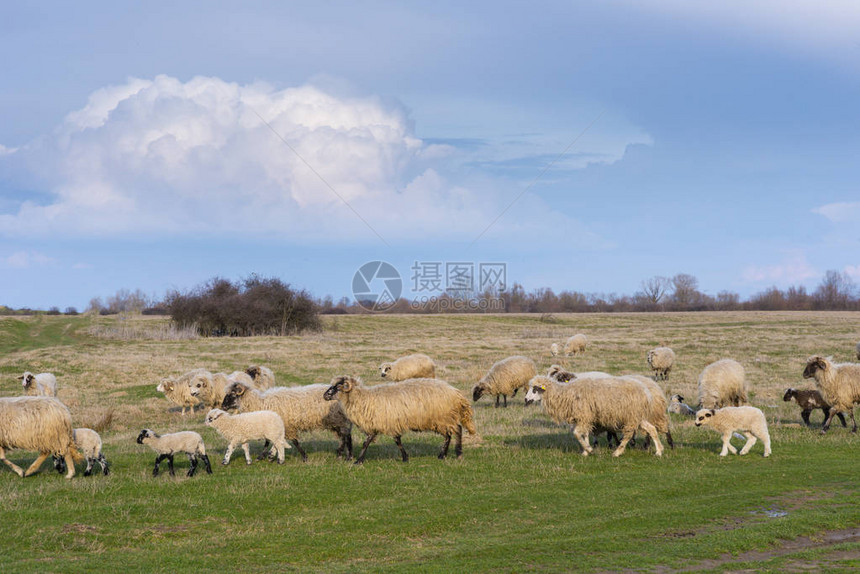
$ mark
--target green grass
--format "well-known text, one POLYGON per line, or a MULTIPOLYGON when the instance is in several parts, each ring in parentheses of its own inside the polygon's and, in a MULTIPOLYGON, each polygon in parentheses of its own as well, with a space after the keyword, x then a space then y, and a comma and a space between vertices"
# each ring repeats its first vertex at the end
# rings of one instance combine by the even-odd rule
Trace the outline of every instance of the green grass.
MULTIPOLYGON (((69 405, 78 426, 110 408, 114 414, 112 426, 102 434, 113 474, 67 480, 48 470, 24 480, 0 468, 2 505, 0 571, 88 571, 115 563, 130 572, 169 571, 397 571, 666 571, 699 564, 707 571, 741 570, 780 571, 802 567, 847 572, 860 566, 860 545, 855 538, 814 546, 824 533, 860 526, 857 455, 860 438, 835 425, 826 436, 799 426, 799 409, 780 400, 785 385, 810 386, 798 376, 806 356, 819 351, 847 361, 860 330, 860 314, 734 313, 730 314, 564 315, 550 325, 533 316, 337 317, 337 329, 303 337, 177 341, 95 341, 86 337, 85 319, 48 318, 39 326, 16 320, 0 320, 0 340, 8 333, 39 333, 33 343, 20 342, 0 355, 3 395, 17 394, 13 372, 35 363, 58 374, 61 398, 69 405), (773 440, 773 456, 764 460, 760 442, 747 457, 719 457, 720 437, 681 418, 672 419, 676 448, 660 458, 635 447, 616 460, 604 446, 585 459, 572 437, 533 407, 525 408, 519 395, 507 409, 493 409, 485 398, 474 406, 480 438, 467 439, 463 460, 436 460, 441 437, 412 433, 403 438, 412 459, 402 464, 392 440, 381 436, 370 449, 364 467, 334 460, 334 435, 310 432, 304 444, 311 458, 303 465, 290 450, 284 466, 259 461, 247 468, 239 450, 228 468, 220 465, 225 442, 203 424, 201 410, 183 419, 153 390, 158 378, 198 366, 231 371, 259 361, 272 367, 282 383, 321 382, 338 373, 355 373, 374 383, 377 364, 415 350, 435 357, 443 376, 466 392, 492 361, 517 352, 534 357, 541 369, 549 365, 548 346, 574 332, 586 332, 591 342, 585 357, 563 361, 576 370, 612 369, 622 372, 643 372, 646 349, 664 341, 675 349, 680 362, 663 389, 695 397, 695 375, 709 362, 728 355, 744 363, 755 397, 752 402, 766 412, 773 440), (194 429, 204 436, 215 472, 185 479, 186 459, 177 455, 177 478, 151 476, 154 453, 133 441, 144 425, 163 431, 194 429), (790 546, 798 537, 809 537, 813 544, 790 546)), ((12 450, 11 460, 26 465, 34 453, 12 450)), ((355 430, 356 447, 364 436, 355 430)))

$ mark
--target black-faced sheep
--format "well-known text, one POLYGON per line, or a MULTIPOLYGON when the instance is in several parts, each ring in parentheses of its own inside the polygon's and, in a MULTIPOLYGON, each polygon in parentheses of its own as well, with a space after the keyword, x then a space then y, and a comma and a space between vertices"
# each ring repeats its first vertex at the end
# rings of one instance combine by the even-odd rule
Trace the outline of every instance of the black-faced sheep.
MULTIPOLYGON (((787 388, 783 398, 784 402, 789 402, 793 397, 802 410, 801 415, 802 419, 807 426, 811 426, 810 419, 810 415, 814 409, 822 409, 824 416, 824 421, 828 420, 831 409, 818 390, 810 389, 801 389, 787 388)), ((841 412, 836 414, 840 419, 843 427, 848 427, 843 414, 841 412)))
POLYGON ((40 373, 35 375, 30 372, 25 372, 22 376, 18 377, 21 381, 25 395, 32 396, 39 396, 56 397, 57 393, 57 381, 55 376, 51 373, 40 373))
POLYGON ((212 470, 202 437, 194 431, 182 431, 174 433, 159 435, 150 429, 143 429, 135 441, 139 444, 145 444, 157 453, 152 477, 158 476, 161 462, 166 459, 168 464, 169 475, 175 476, 173 464, 175 453, 184 452, 189 457, 190 467, 185 476, 191 477, 196 473, 198 462, 198 456, 204 463, 206 472, 211 474, 212 470))
POLYGON ((658 347, 647 352, 647 361, 649 366, 654 372, 655 380, 667 380, 669 373, 674 365, 675 357, 674 351, 668 347, 658 347))
POLYGON ((246 369, 245 373, 251 378, 255 387, 261 390, 266 390, 275 386, 275 377, 273 371, 268 367, 256 365, 252 365, 246 369))
POLYGON ((278 414, 272 411, 258 411, 232 415, 220 409, 210 409, 205 418, 205 424, 212 427, 229 442, 222 464, 228 465, 235 447, 240 444, 245 454, 246 464, 252 464, 248 441, 255 440, 266 440, 272 444, 279 464, 284 464, 284 449, 289 447, 285 439, 283 422, 278 414))
MULTIPOLYGON (((73 438, 76 446, 86 460, 87 465, 83 476, 90 476, 95 463, 99 464, 105 477, 109 474, 109 465, 102 451, 102 440, 98 433, 94 430, 87 428, 77 428, 73 430, 73 438)), ((66 464, 64 459, 57 456, 53 456, 54 467, 58 472, 62 473, 66 472, 66 464)))
POLYGON ((855 403, 860 403, 860 364, 848 363, 839 364, 833 363, 831 359, 820 356, 811 356, 803 372, 803 378, 814 378, 818 389, 821 393, 823 398, 831 407, 830 415, 826 419, 822 428, 822 434, 829 429, 833 416, 838 413, 847 413, 852 421, 852 432, 857 432, 857 425, 853 411, 855 403))
POLYGON ((655 446, 655 454, 661 457, 663 450, 655 427, 648 419, 651 415, 652 397, 647 387, 633 378, 619 377, 591 379, 577 379, 571 383, 560 383, 544 376, 537 376, 530 381, 526 400, 537 400, 539 394, 545 412, 557 423, 573 425, 573 433, 583 448, 583 457, 594 451, 587 437, 596 428, 621 430, 624 436, 612 456, 621 456, 636 430, 640 428, 650 436, 655 446))
POLYGON ((495 407, 498 408, 500 396, 504 398, 504 407, 507 407, 507 396, 514 397, 520 388, 526 389, 529 381, 536 375, 536 367, 534 361, 524 356, 512 356, 495 363, 473 388, 473 401, 478 401, 484 393, 496 396, 495 407))
POLYGON ((462 455, 462 431, 464 427, 471 435, 476 433, 473 421, 473 411, 466 397, 458 390, 443 380, 424 378, 365 387, 359 379, 349 376, 340 376, 332 379, 332 383, 324 395, 326 400, 338 402, 351 420, 368 435, 355 462, 361 464, 368 448, 379 433, 392 436, 401 453, 403 462, 408 462, 408 456, 401 442, 401 435, 407 431, 428 431, 438 433, 446 437, 438 459, 444 459, 447 455, 452 435, 456 437, 455 452, 459 459, 462 455))
POLYGON ((771 445, 765 416, 760 409, 749 406, 742 406, 738 407, 726 407, 719 409, 701 409, 696 414, 695 426, 709 426, 721 434, 723 442, 720 456, 726 456, 730 450, 734 454, 738 454, 737 450, 730 442, 733 432, 739 430, 746 436, 747 440, 739 454, 743 455, 747 454, 756 442, 757 438, 763 441, 764 449, 764 457, 768 457, 771 453, 771 445))
POLYGON ((10 397, 0 399, 0 459, 22 478, 36 473, 48 456, 55 455, 63 458, 67 467, 66 479, 71 479, 75 474, 74 460, 82 461, 83 458, 74 443, 70 414, 68 408, 55 398, 49 397, 10 397), (6 449, 21 449, 39 451, 39 456, 25 471, 6 458, 6 449))
POLYGON ((339 404, 324 401, 323 394, 329 386, 324 384, 316 384, 297 387, 275 387, 264 392, 259 391, 243 383, 233 383, 228 389, 221 408, 226 411, 233 409, 244 412, 267 410, 275 411, 283 421, 285 429, 285 437, 291 442, 303 460, 307 461, 307 454, 301 446, 298 439, 300 432, 325 429, 333 431, 341 440, 336 452, 338 457, 352 458, 352 424, 339 404))
POLYGON ((586 349, 588 341, 584 334, 575 334, 567 339, 564 350, 567 356, 572 356, 571 355, 575 356, 580 353, 584 353, 586 349))
POLYGON ((710 409, 726 406, 738 406, 748 402, 744 368, 740 363, 731 359, 722 359, 705 367, 698 378, 698 400, 701 408, 710 409))
POLYGON ((435 378, 435 363, 430 357, 424 354, 417 353, 399 358, 393 362, 386 362, 381 364, 379 369, 381 377, 395 382, 415 378, 435 378))

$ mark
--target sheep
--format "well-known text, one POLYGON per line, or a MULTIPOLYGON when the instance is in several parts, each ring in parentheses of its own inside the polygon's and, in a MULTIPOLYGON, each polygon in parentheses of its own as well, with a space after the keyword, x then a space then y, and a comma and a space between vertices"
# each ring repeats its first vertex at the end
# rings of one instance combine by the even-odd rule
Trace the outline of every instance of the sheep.
POLYGON ((700 408, 711 409, 729 405, 738 406, 748 402, 744 368, 740 363, 731 359, 722 359, 705 367, 698 378, 698 397, 700 408))
POLYGON ((188 456, 190 467, 185 476, 191 477, 196 473, 198 462, 198 457, 203 460, 207 474, 212 474, 210 462, 205 450, 205 446, 202 437, 195 431, 183 431, 161 435, 159 435, 150 429, 143 429, 135 441, 139 444, 145 444, 157 453, 152 477, 158 476, 160 463, 166 459, 170 476, 175 476, 173 465, 174 453, 183 452, 188 456))
POLYGON ((567 356, 572 356, 571 355, 575 356, 580 353, 584 353, 587 346, 587 337, 583 334, 575 334, 567 339, 564 350, 567 356))
POLYGON ((182 407, 181 415, 184 417, 186 408, 191 408, 192 412, 196 406, 201 402, 199 398, 192 395, 190 391, 190 387, 189 383, 192 378, 209 372, 204 369, 195 369, 175 378, 163 378, 156 388, 157 391, 163 393, 168 400, 182 407))
POLYGON ((325 400, 338 402, 351 420, 366 433, 367 437, 355 464, 363 463, 367 449, 379 433, 392 436, 401 453, 403 462, 408 462, 408 455, 401 442, 401 435, 407 431, 429 431, 438 433, 446 437, 438 457, 441 461, 447 456, 452 435, 456 436, 455 451, 457 458, 462 458, 462 431, 464 427, 471 434, 476 434, 473 418, 473 412, 467 398, 458 390, 446 382, 438 379, 420 378, 365 387, 358 378, 350 376, 338 376, 333 378, 324 395, 325 400))
POLYGON ((256 384, 254 378, 245 371, 235 371, 225 376, 231 381, 234 382, 240 382, 250 386, 264 390, 256 384))
POLYGON ((35 375, 28 371, 18 378, 22 381, 22 384, 25 395, 35 396, 57 397, 57 381, 55 376, 51 373, 41 373, 35 375))
POLYGON ((701 409, 696 413, 696 426, 710 426, 722 434, 723 445, 720 456, 726 456, 730 450, 734 454, 746 455, 759 439, 764 443, 764 458, 771 455, 771 447, 767 424, 764 414, 760 409, 750 406, 732 407, 701 409), (740 452, 729 442, 735 430, 740 430, 746 436, 747 440, 740 452))
POLYGON ((273 444, 273 450, 277 452, 277 459, 279 464, 284 464, 284 450, 291 447, 286 442, 283 422, 279 415, 273 411, 265 410, 232 415, 220 409, 211 409, 206 415, 205 424, 214 428, 223 437, 230 441, 221 464, 228 465, 235 447, 240 444, 245 454, 246 464, 252 464, 249 446, 249 440, 265 439, 273 444))
POLYGON ((341 440, 336 452, 338 457, 345 456, 348 461, 352 458, 352 424, 338 403, 328 403, 323 398, 323 394, 329 385, 315 384, 297 387, 275 387, 264 392, 245 384, 236 382, 229 387, 220 408, 226 411, 233 409, 243 412, 266 410, 273 410, 282 418, 285 428, 285 436, 301 456, 303 461, 307 461, 307 454, 298 441, 299 432, 326 429, 333 431, 341 440))
MULTIPOLYGON (((674 447, 673 439, 668 425, 667 406, 665 395, 661 387, 653 380, 647 377, 639 375, 627 375, 622 378, 632 379, 642 384, 648 391, 650 395, 649 401, 650 409, 648 420, 656 429, 658 433, 666 435, 667 444, 673 449, 674 447)), ((648 448, 648 441, 646 437, 645 447, 648 448)))
POLYGON ((38 470, 47 457, 53 454, 63 458, 67 466, 65 478, 70 479, 75 475, 74 460, 82 461, 83 457, 74 444, 70 411, 58 399, 51 397, 9 397, 0 399, 0 459, 17 474, 22 477, 30 476, 38 470), (6 458, 6 450, 15 448, 39 451, 39 456, 25 471, 6 458))
MULTIPOLYGON (((188 382, 191 396, 197 398, 205 405, 210 408, 215 408, 220 407, 226 394, 228 387, 238 380, 231 378, 239 372, 232 373, 229 375, 222 373, 217 373, 213 374, 202 370, 191 376, 188 382)), ((245 376, 246 380, 251 378, 245 376)))
POLYGON ((667 412, 695 418, 696 411, 694 409, 684 402, 684 397, 679 394, 675 394, 671 396, 667 412))
POLYGON ((566 370, 559 365, 553 364, 548 369, 546 376, 555 380, 558 382, 568 382, 580 378, 607 378, 613 376, 607 373, 595 371, 574 373, 566 370))
MULTIPOLYGON (((84 476, 90 476, 95 463, 98 462, 105 476, 109 475, 109 465, 102 451, 102 442, 101 438, 97 432, 88 428, 77 428, 73 430, 73 438, 77 448, 80 450, 86 460, 87 464, 84 476)), ((54 455, 54 467, 58 472, 62 473, 66 471, 66 465, 64 459, 54 455)))
POLYGON ((485 393, 496 396, 495 407, 499 408, 499 396, 504 397, 504 407, 507 407, 507 396, 515 396, 519 388, 526 388, 529 380, 536 375, 536 367, 534 361, 524 356, 512 356, 495 363, 473 388, 472 395, 475 402, 485 393))
POLYGON ((675 355, 672 349, 668 347, 658 347, 648 351, 647 356, 647 361, 649 366, 654 372, 655 380, 667 380, 669 373, 674 365, 675 355))
POLYGON ((835 364, 831 359, 820 356, 813 356, 808 359, 803 374, 803 378, 814 378, 818 389, 824 399, 831 407, 830 413, 825 421, 821 432, 825 433, 829 428, 832 419, 836 413, 847 413, 851 418, 853 427, 852 432, 857 432, 857 426, 853 411, 855 403, 860 403, 860 364, 849 363, 835 364))
MULTIPOLYGON (((784 402, 790 402, 793 397, 802 410, 801 416, 806 426, 811 426, 810 419, 810 415, 813 410, 822 409, 825 422, 829 417, 831 407, 824 400, 819 390, 809 389, 800 390, 792 388, 787 388, 783 398, 784 402)), ((840 419, 843 427, 848 427, 843 414, 840 412, 836 414, 840 419)))
POLYGON ((550 347, 550 353, 552 357, 555 357, 559 355, 559 345, 556 343, 552 343, 550 347))
POLYGON ((435 364, 433 360, 426 355, 418 353, 398 358, 393 363, 389 362, 383 363, 379 366, 380 376, 395 382, 415 378, 435 378, 435 364))
POLYGON ((595 429, 620 429, 624 436, 612 456, 621 456, 637 428, 642 428, 654 442, 656 456, 662 456, 663 448, 658 437, 656 428, 648 419, 651 414, 652 397, 648 388, 638 380, 628 377, 594 378, 577 379, 574 383, 560 383, 544 376, 536 376, 529 383, 526 400, 533 401, 540 397, 544 410, 555 422, 573 425, 573 433, 583 448, 582 455, 587 456, 594 450, 588 441, 588 435, 595 429))
POLYGON ((266 390, 275 386, 275 379, 273 371, 268 367, 256 365, 252 365, 247 368, 245 372, 252 380, 255 387, 261 390, 266 390))

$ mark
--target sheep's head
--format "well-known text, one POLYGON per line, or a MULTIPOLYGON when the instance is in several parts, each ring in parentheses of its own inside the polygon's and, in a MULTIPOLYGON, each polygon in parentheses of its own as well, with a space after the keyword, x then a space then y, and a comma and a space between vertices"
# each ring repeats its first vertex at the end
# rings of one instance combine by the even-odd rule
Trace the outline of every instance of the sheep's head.
POLYGON ((534 402, 541 402, 543 394, 546 390, 546 382, 533 381, 529 383, 529 387, 525 397, 525 404, 529 405, 534 402))
POLYGON ((218 409, 211 409, 207 414, 204 421, 206 425, 210 426, 218 419, 227 414, 224 410, 218 409))
POLYGON ((559 352, 559 347, 557 343, 553 343, 550 348, 551 354, 553 357, 558 356, 559 352))
POLYGON ((783 399, 786 403, 790 401, 792 397, 796 396, 797 391, 793 388, 788 388, 785 392, 783 399))
POLYGON ((695 425, 700 426, 708 424, 712 421, 712 417, 716 414, 714 409, 702 409, 696 413, 696 418, 695 425))
POLYGON ((29 372, 25 372, 21 377, 17 377, 22 381, 22 385, 25 390, 31 387, 35 381, 35 376, 29 372))
POLYGON ((807 360, 807 364, 803 372, 803 378, 814 378, 817 371, 826 371, 828 367, 828 360, 821 356, 812 356, 807 360))
POLYGON ((649 366, 653 366, 653 359, 655 354, 655 350, 649 350, 647 354, 647 362, 649 366))
POLYGON ((156 438, 159 436, 155 432, 149 429, 143 429, 138 436, 136 440, 137 444, 143 444, 146 439, 156 438))
POLYGON ((671 396, 670 401, 673 403, 684 403, 684 397, 679 394, 676 394, 671 396))
POLYGON ((393 367, 392 363, 387 362, 380 365, 380 375, 382 378, 386 378, 393 367))
POLYGON ((548 369, 547 376, 559 382, 568 382, 572 380, 576 379, 576 375, 573 373, 564 370, 561 366, 557 365, 553 365, 548 369))
POLYGON ((473 401, 478 401, 483 394, 485 388, 483 383, 479 383, 474 386, 472 391, 473 397, 473 401))
POLYGON ((332 401, 330 400, 335 400, 338 392, 347 393, 351 392, 358 383, 356 378, 349 376, 336 376, 331 381, 331 385, 325 392, 323 396, 325 400, 332 401))
POLYGON ((246 392, 248 388, 242 383, 235 382, 229 386, 225 394, 221 407, 224 411, 228 411, 232 409, 239 409, 241 402, 241 398, 246 392))
POLYGON ((156 388, 157 392, 166 393, 170 392, 174 390, 175 382, 171 379, 164 377, 156 388))
POLYGON ((258 377, 262 375, 262 371, 260 367, 255 365, 256 366, 251 366, 245 371, 252 379, 257 380, 258 377))
POLYGON ((209 379, 201 375, 195 375, 189 382, 190 394, 193 396, 198 396, 201 392, 201 390, 210 386, 209 379))

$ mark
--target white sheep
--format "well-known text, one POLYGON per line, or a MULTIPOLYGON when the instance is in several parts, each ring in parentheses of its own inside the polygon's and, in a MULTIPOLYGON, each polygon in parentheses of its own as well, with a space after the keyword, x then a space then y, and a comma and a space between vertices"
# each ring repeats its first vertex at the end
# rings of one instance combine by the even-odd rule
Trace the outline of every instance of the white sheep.
POLYGON ((435 363, 430 357, 424 354, 417 353, 398 358, 393 362, 386 362, 381 364, 379 368, 381 377, 395 382, 415 378, 435 378, 435 363))
POLYGON ((191 396, 199 399, 202 403, 210 408, 215 408, 220 407, 226 394, 227 390, 233 383, 238 382, 252 386, 257 386, 252 383, 251 377, 244 372, 236 371, 230 374, 218 373, 213 374, 206 371, 201 370, 196 372, 188 381, 191 396))
POLYGON ((0 459, 21 477, 29 476, 36 472, 47 458, 52 455, 57 455, 63 458, 67 466, 66 478, 70 479, 75 475, 74 460, 84 460, 74 443, 69 409, 54 397, 9 397, 0 399, 0 459), (16 448, 39 451, 39 456, 25 471, 6 458, 6 450, 16 448))
POLYGON ((668 347, 658 347, 648 351, 647 356, 647 361, 649 366, 654 372, 655 380, 667 380, 669 373, 674 365, 675 357, 674 351, 668 347))
POLYGON ((175 453, 184 452, 189 457, 190 467, 185 476, 191 477, 196 473, 198 462, 198 457, 203 460, 207 474, 212 472, 210 462, 205 450, 205 446, 202 437, 195 431, 183 431, 161 435, 159 435, 150 429, 143 429, 135 441, 139 444, 145 444, 157 453, 152 477, 158 476, 160 463, 166 459, 168 464, 169 474, 175 476, 173 464, 175 453))
POLYGON ((51 373, 40 373, 35 375, 29 371, 18 377, 21 381, 25 395, 34 396, 38 396, 57 397, 57 381, 55 376, 51 373))
POLYGON ((564 350, 567 356, 572 356, 571 355, 575 356, 580 353, 584 353, 586 349, 588 341, 584 334, 575 334, 567 339, 564 350))
POLYGON ((252 365, 247 368, 245 372, 252 380, 254 386, 261 390, 266 390, 275 386, 275 377, 273 371, 268 367, 257 365, 252 365))
POLYGON ((845 413, 849 415, 852 421, 852 432, 857 432, 857 425, 854 415, 854 404, 860 403, 860 364, 850 363, 834 364, 831 359, 820 356, 812 356, 807 360, 807 364, 803 372, 803 378, 814 378, 817 386, 824 399, 831 407, 830 413, 825 421, 821 432, 825 433, 829 428, 833 417, 838 413, 845 413))
POLYGON ((711 409, 726 406, 738 406, 748 402, 744 368, 740 363, 731 359, 722 359, 705 367, 698 378, 698 398, 700 408, 711 409))
POLYGON ((655 426, 648 419, 651 414, 652 398, 649 389, 639 381, 628 377, 577 379, 571 383, 561 383, 544 376, 536 376, 530 382, 526 397, 527 402, 540 399, 546 413, 557 423, 573 425, 573 433, 583 448, 583 457, 594 451, 587 438, 594 429, 621 430, 624 436, 612 456, 621 456, 637 429, 641 429, 649 435, 654 443, 656 456, 661 456, 663 451, 655 426))
POLYGON ((694 409, 684 402, 684 397, 679 394, 675 394, 671 396, 667 411, 668 413, 672 413, 690 417, 695 417, 696 413, 694 409))
MULTIPOLYGON (((105 476, 109 475, 109 465, 102 451, 102 441, 100 436, 95 430, 87 428, 77 428, 73 430, 73 438, 76 445, 86 460, 87 464, 84 476, 90 476, 95 463, 98 462, 105 476)), ((66 465, 64 459, 54 455, 54 466, 57 471, 62 473, 66 471, 66 465)))
POLYGON ((526 389, 529 381, 536 375, 536 367, 534 361, 524 356, 512 356, 495 363, 472 389, 473 401, 478 401, 484 393, 496 396, 495 407, 498 408, 500 396, 504 398, 504 407, 507 407, 507 396, 514 397, 520 388, 526 389))
POLYGON ((193 411, 196 406, 201 403, 200 399, 191 394, 190 385, 190 380, 194 377, 204 373, 209 373, 204 369, 195 369, 175 378, 166 377, 162 379, 155 389, 159 392, 163 394, 168 400, 182 407, 181 414, 183 417, 187 408, 189 408, 193 411))
POLYGON ((696 414, 696 426, 710 426, 722 435, 723 444, 720 456, 726 456, 730 450, 734 454, 746 455, 754 445, 758 439, 762 440, 764 447, 764 457, 768 457, 771 453, 771 444, 765 416, 760 409, 750 406, 739 406, 737 407, 726 407, 718 409, 701 409, 696 414), (731 444, 730 440, 734 431, 740 431, 746 436, 747 440, 740 452, 731 444))
POLYGON ((307 461, 307 454, 298 442, 299 432, 325 429, 333 431, 341 440, 336 452, 338 457, 345 456, 347 460, 352 459, 352 424, 337 402, 331 403, 324 400, 323 394, 329 385, 318 384, 295 387, 275 387, 263 392, 242 383, 233 383, 228 389, 220 408, 226 411, 233 409, 243 412, 266 410, 273 410, 282 418, 285 429, 285 436, 297 450, 303 461, 307 461))
POLYGON ((558 356, 560 351, 559 349, 559 345, 556 343, 552 343, 550 347, 550 353, 552 357, 554 357, 558 356))
POLYGON ((232 415, 220 409, 211 409, 206 415, 205 424, 214 428, 223 437, 229 441, 222 464, 228 465, 235 447, 241 444, 248 465, 252 464, 249 446, 249 440, 266 440, 272 444, 279 464, 284 464, 284 449, 290 447, 285 438, 283 421, 277 413, 266 410, 232 415))
POLYGON ((407 431, 429 431, 438 433, 446 437, 438 459, 444 459, 447 455, 452 435, 456 436, 455 451, 457 458, 462 457, 462 431, 464 427, 471 435, 476 433, 473 421, 473 411, 467 399, 461 392, 444 381, 438 379, 422 378, 365 387, 359 379, 349 376, 340 376, 332 379, 332 383, 324 395, 326 400, 338 402, 350 419, 368 435, 355 464, 361 464, 369 446, 379 433, 392 436, 401 453, 403 462, 408 462, 408 456, 401 442, 401 435, 407 431))
POLYGON ((548 368, 546 376, 560 382, 568 382, 580 378, 606 378, 613 376, 604 372, 595 371, 583 372, 571 372, 558 365, 554 364, 548 368))

